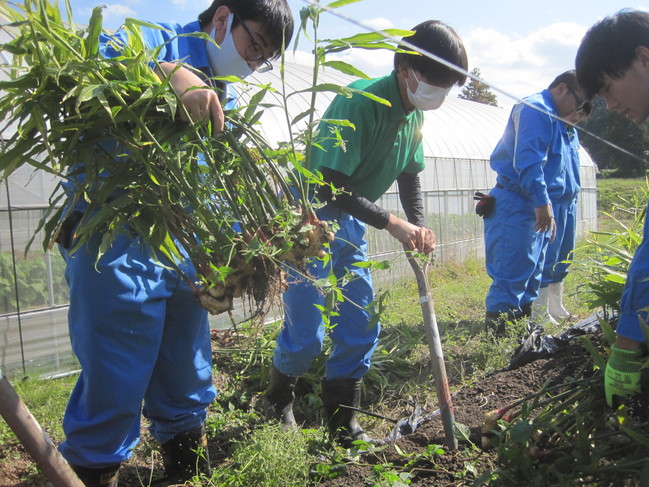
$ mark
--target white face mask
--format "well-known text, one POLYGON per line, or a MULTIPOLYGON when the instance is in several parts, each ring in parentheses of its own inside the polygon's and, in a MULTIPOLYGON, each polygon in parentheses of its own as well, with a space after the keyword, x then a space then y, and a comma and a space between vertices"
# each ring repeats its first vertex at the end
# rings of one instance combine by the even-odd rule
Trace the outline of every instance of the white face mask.
MULTIPOLYGON (((235 46, 232 35, 231 30, 234 14, 230 14, 226 28, 225 36, 221 45, 217 46, 215 42, 207 41, 207 54, 210 65, 215 76, 236 76, 243 79, 254 71, 243 58, 239 54, 235 46)), ((213 29, 210 35, 215 40, 216 29, 213 29)))
POLYGON ((418 84, 415 93, 411 91, 410 87, 406 82, 407 88, 407 95, 410 102, 417 108, 421 110, 433 110, 439 108, 443 103, 446 97, 450 91, 452 87, 445 88, 439 87, 419 80, 413 69, 411 71, 418 84))

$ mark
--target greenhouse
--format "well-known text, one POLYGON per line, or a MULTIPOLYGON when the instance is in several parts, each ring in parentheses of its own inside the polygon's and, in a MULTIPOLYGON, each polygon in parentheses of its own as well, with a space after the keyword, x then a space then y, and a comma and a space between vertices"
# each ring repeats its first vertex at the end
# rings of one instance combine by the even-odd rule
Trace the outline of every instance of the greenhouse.
MULTIPOLYGON (((67 291, 64 275, 64 264, 56 248, 44 252, 39 235, 34 236, 43 213, 58 182, 46 173, 35 173, 25 166, 3 182, 0 201, 0 367, 9 377, 24 374, 44 376, 54 376, 75 370, 76 363, 70 349, 67 327, 67 291), (25 249, 32 238, 32 243, 27 254, 25 249)), ((474 191, 488 191, 494 184, 494 175, 489 166, 489 155, 504 130, 508 115, 507 110, 450 97, 440 109, 426 113, 424 135, 426 167, 422 180, 427 220, 437 236, 436 263, 483 257, 482 220, 474 214, 474 191)), ((410 278, 412 272, 404 257, 400 244, 385 232, 369 230, 370 251, 375 260, 390 260, 391 268, 374 274, 378 289, 387 289, 392 283, 410 278)), ((581 154, 581 177, 582 191, 579 202, 578 215, 580 233, 596 228, 597 222, 595 165, 583 148, 581 154)), ((310 93, 301 93, 289 98, 288 117, 281 108, 267 108, 261 119, 261 130, 270 142, 288 140, 287 120, 304 111, 310 104, 310 93)), ((287 64, 285 74, 287 93, 297 92, 312 85, 312 68, 304 65, 287 64)), ((280 88, 279 68, 269 72, 255 75, 253 82, 280 88)), ((399 199, 394 187, 378 203, 393 212, 399 212, 399 199)), ((320 72, 320 82, 346 84, 352 79, 335 72, 320 72)), ((316 108, 321 111, 329 104, 332 94, 318 93, 316 108)), ((230 317, 220 315, 213 318, 213 327, 230 327, 230 317)), ((237 305, 237 319, 243 319, 241 306, 237 305)), ((275 95, 279 104, 279 94, 269 93, 267 103, 275 95)), ((250 93, 241 94, 244 100, 250 93)))

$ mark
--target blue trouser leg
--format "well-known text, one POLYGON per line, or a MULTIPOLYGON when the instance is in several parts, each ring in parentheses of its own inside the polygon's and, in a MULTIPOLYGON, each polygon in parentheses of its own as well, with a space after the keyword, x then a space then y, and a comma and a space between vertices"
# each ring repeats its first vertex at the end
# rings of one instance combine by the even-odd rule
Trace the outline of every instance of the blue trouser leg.
POLYGON ((492 215, 484 220, 484 230, 487 274, 493 279, 486 298, 486 311, 500 313, 505 312, 516 314, 522 313, 522 308, 536 299, 540 285, 546 248, 550 237, 550 233, 536 232, 534 226, 536 219, 535 210, 526 198, 514 192, 494 187, 490 194, 496 197, 496 205, 492 215))
POLYGON ((576 202, 562 203, 553 202, 553 211, 557 228, 557 233, 554 241, 549 243, 546 255, 541 286, 545 287, 553 283, 562 282, 568 274, 569 264, 563 261, 568 259, 576 244, 576 202))
POLYGON ((332 318, 333 327, 330 334, 334 350, 326 363, 326 378, 330 380, 350 378, 357 379, 362 378, 370 368, 372 355, 377 346, 380 332, 380 323, 370 324, 371 315, 367 308, 374 301, 374 292, 369 269, 357 267, 355 263, 367 261, 367 245, 364 239, 365 225, 351 217, 346 227, 348 231, 348 240, 353 243, 346 245, 339 249, 335 261, 335 275, 341 283, 346 271, 353 276, 343 287, 344 300, 338 308, 339 315, 332 318))
POLYGON ((522 309, 530 305, 538 298, 540 289, 545 256, 551 233, 544 234, 540 232, 537 232, 539 238, 534 242, 533 251, 537 258, 536 266, 535 266, 529 279, 524 293, 520 301, 520 307, 522 309))
POLYGON ((622 294, 620 304, 620 314, 616 331, 617 335, 642 343, 646 343, 643 327, 649 323, 649 219, 645 219, 643 241, 637 248, 627 273, 627 277, 622 294))
POLYGON ((331 258, 329 262, 313 261, 309 266, 310 279, 297 279, 293 273, 290 277, 292 281, 284 295, 285 313, 284 325, 278 337, 274 358, 274 366, 285 375, 296 377, 308 370, 316 356, 321 353, 325 330, 321 312, 315 305, 324 306, 324 297, 321 291, 311 283, 311 279, 324 279, 333 271, 339 282, 349 272, 354 276, 342 288, 344 300, 337 308, 338 316, 332 317, 330 334, 333 345, 333 351, 326 364, 326 379, 362 378, 369 370, 371 357, 378 343, 380 324, 369 325, 370 313, 365 309, 374 299, 371 277, 368 269, 357 267, 353 263, 367 261, 364 237, 365 225, 343 212, 329 209, 319 211, 319 218, 328 220, 337 219, 340 227, 331 246, 331 258))
POLYGON ((180 281, 178 285, 179 289, 171 296, 166 311, 166 320, 159 353, 144 400, 144 416, 151 421, 150 431, 161 445, 179 433, 190 430, 201 425, 206 420, 206 410, 216 397, 216 391, 212 385, 212 356, 209 321, 207 315, 207 311, 197 305, 196 298, 185 282, 180 281))
MULTIPOLYGON (((147 407, 155 412, 150 414, 153 432, 162 443, 175 434, 201 424, 215 395, 211 380, 209 329, 206 312, 200 309, 190 289, 175 272, 151 261, 150 252, 135 241, 121 235, 95 264, 99 235, 89 246, 81 248, 71 256, 62 250, 67 262, 66 277, 70 286, 69 324, 72 347, 81 365, 82 370, 67 407, 63 423, 66 438, 60 447, 62 454, 71 464, 98 468, 127 460, 139 439, 140 417, 143 399, 147 398, 147 407), (172 389, 175 395, 161 397, 172 389)), ((192 267, 186 267, 187 272, 192 273, 192 267)))
MULTIPOLYGON (((307 370, 321 351, 325 332, 321 312, 317 306, 325 307, 325 299, 321 291, 306 278, 300 276, 294 271, 290 271, 287 277, 288 287, 283 296, 285 314, 283 326, 278 336, 277 343, 274 353, 274 364, 277 370, 290 377, 297 377, 307 370)), ((314 262, 308 266, 308 273, 315 278, 322 265, 320 262, 314 262)))

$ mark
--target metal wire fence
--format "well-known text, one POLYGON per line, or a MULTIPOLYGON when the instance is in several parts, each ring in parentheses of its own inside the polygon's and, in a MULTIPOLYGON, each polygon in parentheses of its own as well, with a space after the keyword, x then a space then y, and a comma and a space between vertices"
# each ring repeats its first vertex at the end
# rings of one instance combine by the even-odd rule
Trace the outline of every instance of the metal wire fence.
MULTIPOLYGON (((52 376, 76 369, 77 365, 70 347, 67 326, 67 307, 68 291, 64 275, 65 264, 57 250, 43 251, 40 247, 40 236, 36 235, 30 251, 25 253, 27 242, 33 237, 47 204, 46 200, 55 184, 44 176, 18 173, 5 183, 0 201, 0 367, 8 377, 24 375, 52 376), (27 205, 26 198, 33 202, 27 205)), ((473 192, 490 190, 493 176, 485 160, 428 158, 423 183, 423 191, 427 221, 439 239, 434 261, 439 264, 471 258, 483 259, 482 221, 474 212, 473 192), (465 177, 442 178, 438 174, 454 174, 465 177), (449 181, 454 181, 454 187, 441 187, 449 181)), ((401 245, 386 232, 369 229, 368 241, 373 260, 391 260, 391 268, 375 273, 374 280, 378 288, 387 288, 411 277, 411 269, 404 257, 401 245)), ((595 166, 584 165, 581 172, 582 189, 578 211, 580 233, 596 229, 597 219, 595 166)), ((397 191, 393 188, 378 203, 395 214, 400 212, 397 191)), ((220 315, 212 319, 212 326, 221 328, 231 326, 229 317, 220 315)), ((239 302, 235 319, 243 319, 245 312, 239 302)))

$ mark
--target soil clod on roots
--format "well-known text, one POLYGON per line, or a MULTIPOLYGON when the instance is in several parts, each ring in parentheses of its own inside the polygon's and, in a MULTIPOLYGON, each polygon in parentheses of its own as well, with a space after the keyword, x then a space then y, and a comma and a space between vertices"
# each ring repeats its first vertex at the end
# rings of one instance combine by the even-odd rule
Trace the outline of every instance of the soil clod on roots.
MULTIPOLYGON (((284 271, 281 267, 281 263, 304 272, 309 259, 314 258, 323 258, 326 254, 324 247, 334 240, 326 221, 319 221, 312 213, 303 227, 305 229, 297 235, 289 250, 281 252, 274 259, 267 255, 256 256, 247 260, 239 254, 227 266, 233 269, 224 279, 213 282, 199 283, 196 289, 199 304, 213 315, 234 310, 234 299, 248 296, 254 302, 258 312, 263 313, 270 303, 285 290, 287 285, 284 271)), ((280 245, 272 238, 263 237, 267 245, 280 245)))

